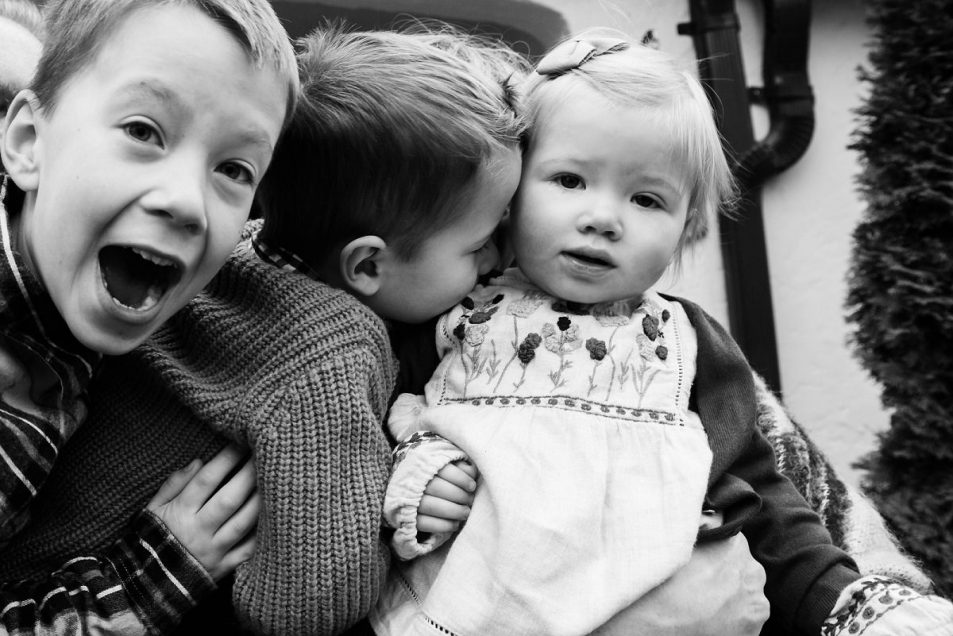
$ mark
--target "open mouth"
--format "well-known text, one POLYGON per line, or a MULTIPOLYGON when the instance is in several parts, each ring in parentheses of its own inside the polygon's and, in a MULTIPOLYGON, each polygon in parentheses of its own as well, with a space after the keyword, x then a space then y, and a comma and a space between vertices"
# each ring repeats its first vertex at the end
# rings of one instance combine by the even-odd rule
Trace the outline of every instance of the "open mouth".
POLYGON ((175 262, 135 247, 107 246, 100 251, 99 259, 103 282, 107 291, 117 303, 127 308, 139 311, 146 311, 155 306, 170 287, 177 283, 181 276, 180 266, 175 262))
POLYGON ((604 259, 596 257, 592 255, 576 252, 565 252, 568 256, 581 262, 595 266, 602 267, 613 267, 612 263, 604 259))

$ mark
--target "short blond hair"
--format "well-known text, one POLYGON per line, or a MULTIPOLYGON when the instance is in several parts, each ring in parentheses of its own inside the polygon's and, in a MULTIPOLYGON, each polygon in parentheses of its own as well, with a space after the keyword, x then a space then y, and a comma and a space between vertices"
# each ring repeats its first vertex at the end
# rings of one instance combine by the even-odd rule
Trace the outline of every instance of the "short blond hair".
POLYGON ((300 91, 294 52, 287 34, 267 0, 49 0, 43 10, 47 35, 31 88, 44 108, 51 112, 55 109, 57 96, 68 80, 89 65, 120 21, 133 12, 147 6, 175 5, 195 7, 226 29, 244 49, 259 68, 269 63, 285 81, 287 88, 286 121, 292 113, 300 91))

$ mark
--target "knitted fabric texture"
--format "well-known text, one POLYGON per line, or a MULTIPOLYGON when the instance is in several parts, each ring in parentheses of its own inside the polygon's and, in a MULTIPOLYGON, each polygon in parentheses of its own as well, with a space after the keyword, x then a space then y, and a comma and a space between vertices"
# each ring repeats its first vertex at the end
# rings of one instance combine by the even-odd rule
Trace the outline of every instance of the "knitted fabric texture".
POLYGON ((207 290, 134 354, 108 361, 95 384, 90 422, 70 444, 36 507, 39 517, 0 558, 1 580, 49 572, 68 558, 104 547, 117 537, 124 523, 148 501, 166 475, 199 455, 207 459, 226 442, 209 427, 254 449, 264 506, 258 529, 258 546, 252 560, 238 569, 234 591, 235 606, 246 624, 261 633, 338 633, 364 616, 376 598, 389 562, 387 547, 380 541, 380 508, 390 463, 389 448, 381 423, 397 376, 384 323, 350 295, 259 261, 246 240, 207 290))

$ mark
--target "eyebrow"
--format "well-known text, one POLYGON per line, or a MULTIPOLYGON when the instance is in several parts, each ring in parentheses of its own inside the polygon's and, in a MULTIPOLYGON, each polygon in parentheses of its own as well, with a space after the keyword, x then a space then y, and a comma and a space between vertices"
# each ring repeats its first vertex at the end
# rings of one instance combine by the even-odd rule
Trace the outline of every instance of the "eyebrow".
MULTIPOLYGON (((185 117, 189 110, 188 104, 174 91, 168 88, 161 82, 145 80, 141 80, 119 89, 120 105, 141 99, 156 101, 160 103, 171 111, 173 116, 181 119, 185 117)), ((235 140, 238 145, 252 145, 257 146, 270 155, 274 151, 274 146, 265 131, 255 127, 237 131, 235 140)))

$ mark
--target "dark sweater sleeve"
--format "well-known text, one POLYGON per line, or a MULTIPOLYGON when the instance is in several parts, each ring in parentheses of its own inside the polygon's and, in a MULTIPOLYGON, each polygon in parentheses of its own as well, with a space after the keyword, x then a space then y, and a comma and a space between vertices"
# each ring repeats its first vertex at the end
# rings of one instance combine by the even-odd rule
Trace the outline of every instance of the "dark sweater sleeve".
POLYGON ((761 506, 742 526, 753 555, 765 568, 767 576, 765 592, 772 606, 772 622, 793 627, 794 633, 815 636, 832 609, 840 591, 859 576, 856 565, 846 553, 833 545, 830 535, 818 516, 789 480, 780 473, 772 447, 756 426, 757 400, 752 371, 736 343, 718 323, 692 302, 677 299, 686 310, 698 336, 697 374, 694 389, 694 398, 714 455, 710 487, 727 475, 747 483, 761 499, 761 506))

